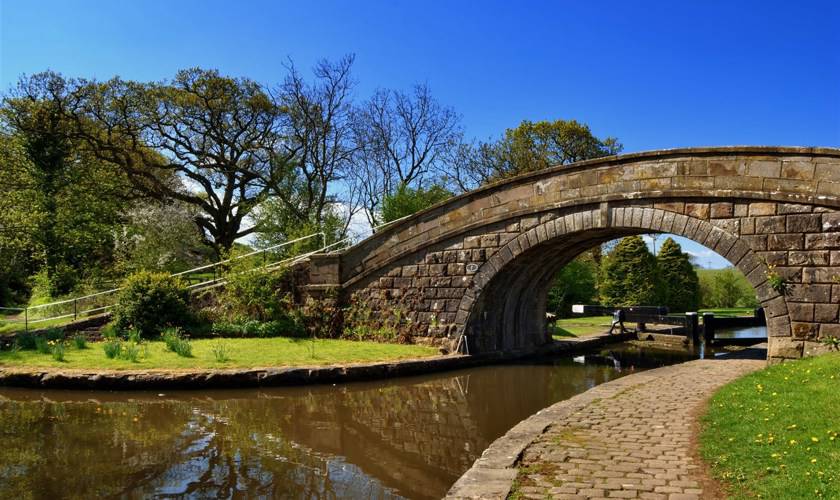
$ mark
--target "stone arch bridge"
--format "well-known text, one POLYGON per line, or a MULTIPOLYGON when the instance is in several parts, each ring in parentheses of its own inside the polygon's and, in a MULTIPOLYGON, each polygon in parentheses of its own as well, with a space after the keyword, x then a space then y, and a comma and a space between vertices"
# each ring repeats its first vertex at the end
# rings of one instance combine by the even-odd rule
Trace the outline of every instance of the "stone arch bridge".
POLYGON ((417 340, 452 348, 464 334, 472 353, 527 351, 549 340, 544 319, 548 287, 556 272, 582 251, 619 236, 649 233, 673 233, 689 238, 719 253, 746 275, 767 313, 770 361, 799 357, 821 350, 820 337, 840 336, 840 210, 840 149, 771 147, 725 147, 664 150, 607 157, 522 175, 461 195, 382 229, 378 233, 343 252, 314 256, 310 262, 308 292, 316 296, 328 289, 340 290, 339 300, 365 304, 372 317, 383 318, 398 312, 413 323, 417 340), (769 264, 789 283, 788 293, 782 297, 766 282, 769 264))

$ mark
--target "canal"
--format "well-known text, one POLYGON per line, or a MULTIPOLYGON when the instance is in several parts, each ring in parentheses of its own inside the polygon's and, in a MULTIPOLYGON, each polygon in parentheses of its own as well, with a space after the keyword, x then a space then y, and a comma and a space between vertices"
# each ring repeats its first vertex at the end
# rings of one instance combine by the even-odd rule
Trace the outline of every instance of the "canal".
POLYGON ((425 376, 331 386, 175 392, 82 392, 0 388, 0 498, 187 497, 232 497, 247 490, 249 496, 300 498, 440 498, 491 442, 523 419, 545 407, 627 373, 692 359, 692 353, 660 353, 625 345, 606 347, 590 357, 563 357, 481 367, 425 376))

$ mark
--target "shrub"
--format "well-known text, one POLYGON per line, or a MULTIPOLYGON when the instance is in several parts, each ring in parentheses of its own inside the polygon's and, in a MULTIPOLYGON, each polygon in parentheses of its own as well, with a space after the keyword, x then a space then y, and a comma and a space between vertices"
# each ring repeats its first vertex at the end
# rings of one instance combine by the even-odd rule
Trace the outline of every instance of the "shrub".
POLYGON ((45 338, 49 341, 58 341, 64 339, 64 333, 61 329, 57 328, 48 328, 44 334, 45 338))
POLYGON ((125 348, 121 350, 120 357, 127 360, 133 362, 137 362, 140 354, 140 348, 137 343, 129 342, 123 347, 125 348))
POLYGON ((283 336, 286 337, 303 337, 306 333, 303 327, 296 321, 290 317, 282 320, 278 320, 265 322, 255 321, 248 321, 235 323, 219 322, 213 324, 212 329, 213 335, 221 337, 233 337, 244 338, 253 337, 266 338, 283 336))
POLYGON ((76 334, 73 339, 74 344, 76 348, 77 349, 81 350, 82 349, 86 349, 87 347, 87 340, 84 334, 76 334))
POLYGON ((188 340, 182 337, 180 329, 176 328, 170 328, 165 330, 162 336, 167 349, 182 357, 192 357, 192 346, 188 340))
POLYGON ((226 283, 221 302, 224 304, 225 312, 224 316, 235 321, 250 320, 255 320, 263 322, 286 319, 289 315, 290 303, 289 295, 284 295, 283 290, 288 287, 288 279, 284 270, 268 271, 248 268, 243 264, 230 270, 226 275, 226 283))
POLYGON ((17 335, 15 343, 20 350, 34 350, 37 348, 36 343, 36 337, 29 333, 25 333, 17 335))
POLYGON ((180 280, 165 274, 142 271, 129 276, 126 280, 119 294, 118 301, 114 309, 115 327, 121 330, 137 329, 142 337, 147 338, 158 335, 164 327, 188 324, 191 314, 188 306, 189 292, 180 280))
POLYGON ((47 340, 41 336, 36 336, 34 340, 36 350, 40 353, 45 354, 50 354, 51 350, 47 340))
POLYGON ((120 340, 112 339, 106 341, 103 345, 103 349, 107 358, 112 359, 119 357, 120 353, 122 349, 122 343, 120 340))
POLYGON ((228 351, 227 346, 224 342, 218 341, 212 347, 212 351, 217 362, 223 363, 229 361, 228 351))
POLYGON ((53 359, 60 362, 65 362, 65 346, 63 341, 54 341, 56 342, 52 345, 51 352, 53 359))

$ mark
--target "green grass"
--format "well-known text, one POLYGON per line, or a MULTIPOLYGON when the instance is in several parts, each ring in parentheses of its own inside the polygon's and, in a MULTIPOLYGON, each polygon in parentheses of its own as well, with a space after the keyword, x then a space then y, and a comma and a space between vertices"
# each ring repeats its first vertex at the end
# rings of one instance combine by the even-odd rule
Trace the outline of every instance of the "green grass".
POLYGON ((335 364, 380 361, 431 356, 437 354, 437 349, 423 346, 325 339, 312 340, 306 339, 270 338, 266 339, 224 339, 226 363, 218 361, 214 349, 219 341, 215 339, 192 340, 192 357, 182 357, 166 349, 162 341, 148 342, 148 356, 141 355, 136 363, 123 359, 110 359, 105 356, 102 342, 89 343, 85 349, 78 349, 70 343, 66 346, 64 362, 57 361, 49 354, 41 354, 35 351, 0 351, 0 367, 57 367, 71 369, 111 369, 116 370, 141 369, 235 368, 335 364))
POLYGON ((714 475, 727 485, 732 498, 840 498, 840 377, 840 352, 777 365, 734 381, 718 391, 711 400, 707 414, 702 419, 703 430, 700 439, 701 455, 711 464, 714 475))
POLYGON ((553 337, 557 339, 580 337, 606 333, 609 329, 612 318, 611 316, 595 316, 591 317, 577 317, 561 319, 556 321, 551 331, 553 337))

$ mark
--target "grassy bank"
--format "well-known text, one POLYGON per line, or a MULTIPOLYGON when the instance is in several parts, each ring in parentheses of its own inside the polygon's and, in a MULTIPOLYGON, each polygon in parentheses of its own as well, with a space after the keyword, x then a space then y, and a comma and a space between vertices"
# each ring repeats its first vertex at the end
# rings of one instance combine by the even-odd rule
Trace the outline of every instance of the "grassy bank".
POLYGON ((594 316, 590 317, 581 317, 560 319, 556 321, 553 327, 552 332, 553 337, 560 339, 567 338, 581 337, 605 333, 609 330, 612 318, 609 316, 594 316))
POLYGON ((50 367, 72 369, 179 369, 234 368, 336 364, 383 361, 430 356, 438 353, 436 349, 422 346, 324 339, 256 338, 252 339, 203 339, 191 341, 192 356, 184 357, 168 350, 162 341, 145 342, 140 345, 137 361, 106 357, 102 343, 89 343, 85 349, 77 349, 72 342, 66 343, 64 361, 55 360, 51 354, 28 350, 12 351, 0 351, 0 367, 50 367), (217 355, 221 350, 227 360, 219 361, 217 355))
POLYGON ((715 394, 702 421, 703 429, 700 443, 702 456, 711 464, 714 475, 726 483, 732 498, 840 498, 840 366, 840 352, 773 366, 730 383, 715 394))

